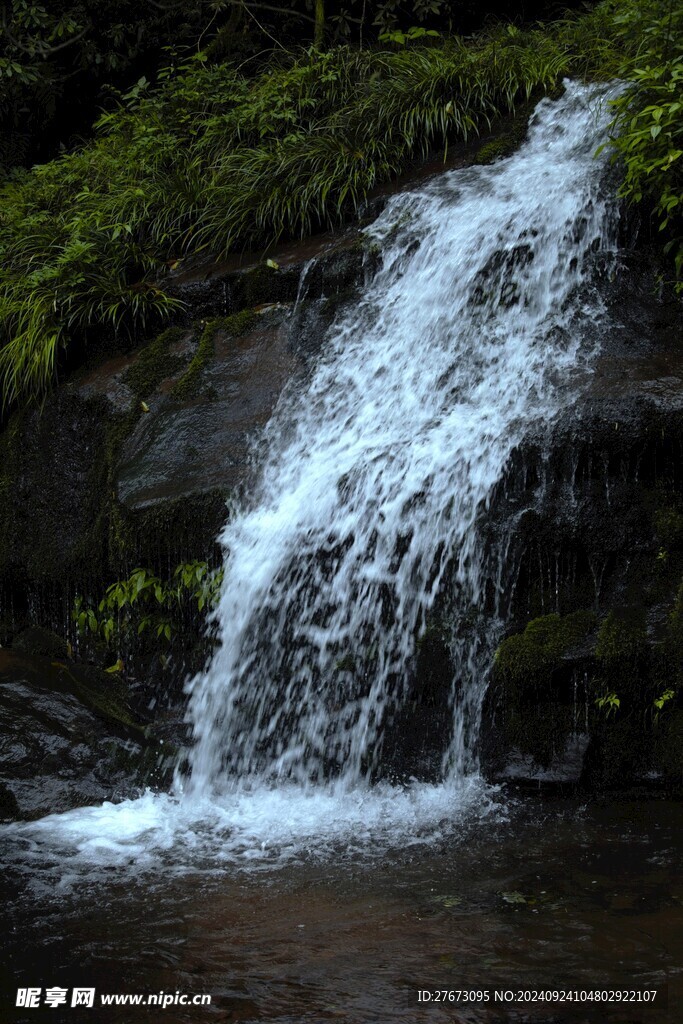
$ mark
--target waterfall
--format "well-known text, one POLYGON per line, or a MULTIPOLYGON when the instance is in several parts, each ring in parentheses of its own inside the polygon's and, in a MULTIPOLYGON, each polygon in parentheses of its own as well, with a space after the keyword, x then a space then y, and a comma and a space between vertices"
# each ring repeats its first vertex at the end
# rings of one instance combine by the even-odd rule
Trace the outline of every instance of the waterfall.
POLYGON ((416 190, 394 196, 365 235, 381 252, 381 268, 352 309, 342 313, 329 331, 319 360, 307 379, 293 383, 282 398, 262 441, 263 458, 250 496, 224 529, 225 578, 216 620, 221 645, 206 672, 191 682, 189 713, 194 732, 188 787, 197 795, 247 788, 278 780, 309 788, 329 779, 346 791, 363 785, 377 768, 385 725, 405 701, 418 643, 441 592, 448 589, 453 671, 452 734, 444 740, 443 777, 460 778, 476 771, 476 725, 492 653, 502 625, 504 538, 494 551, 481 543, 479 525, 512 451, 531 430, 544 429, 578 394, 589 370, 600 303, 591 286, 599 254, 615 250, 617 221, 615 203, 601 186, 606 159, 593 156, 609 120, 609 88, 567 82, 563 98, 538 104, 526 141, 515 155, 489 166, 449 171, 416 190))

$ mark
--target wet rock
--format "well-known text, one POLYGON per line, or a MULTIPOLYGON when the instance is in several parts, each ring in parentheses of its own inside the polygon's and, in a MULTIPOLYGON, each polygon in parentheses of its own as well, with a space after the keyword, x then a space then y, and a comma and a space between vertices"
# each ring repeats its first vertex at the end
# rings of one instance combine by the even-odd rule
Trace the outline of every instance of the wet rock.
POLYGON ((253 329, 237 337, 219 326, 211 340, 212 351, 183 400, 178 400, 171 391, 168 400, 150 407, 150 413, 142 417, 125 445, 116 474, 117 498, 129 508, 136 509, 193 495, 217 491, 231 494, 242 480, 249 466, 251 448, 258 431, 266 424, 283 386, 296 371, 298 362, 289 349, 286 323, 287 307, 278 306, 259 313, 253 329))
POLYGON ((12 641, 12 649, 21 653, 54 659, 67 658, 67 644, 65 640, 52 631, 36 626, 32 626, 22 631, 12 641))
POLYGON ((165 769, 158 742, 147 739, 143 725, 130 711, 111 676, 69 663, 2 650, 0 656, 0 811, 6 817, 29 819, 83 805, 130 795, 147 782, 162 781, 165 769))
POLYGON ((0 504, 0 577, 26 576, 43 581, 59 580, 70 567, 81 561, 87 548, 93 565, 100 561, 101 550, 94 537, 98 498, 95 483, 99 471, 104 435, 101 405, 88 403, 66 387, 52 395, 42 409, 30 407, 14 415, 0 438, 0 492, 4 497, 0 504))
POLYGON ((599 329, 602 354, 580 402, 514 453, 493 502, 487 543, 509 536, 508 558, 504 573, 503 608, 511 638, 502 645, 485 703, 481 741, 482 766, 490 778, 523 778, 530 783, 561 771, 573 736, 588 736, 573 778, 589 791, 645 785, 680 790, 683 752, 679 725, 683 660, 676 633, 683 572, 683 536, 678 526, 683 504, 683 340, 679 302, 657 292, 651 270, 633 257, 604 291, 611 314, 599 329), (596 627, 583 640, 544 659, 545 639, 539 630, 515 679, 505 661, 510 643, 519 645, 539 623, 566 622, 576 615, 594 616, 596 627), (660 711, 656 703, 671 690, 660 711))
POLYGON ((365 271, 373 262, 359 230, 352 229, 340 236, 323 235, 273 249, 266 260, 253 254, 238 255, 220 262, 204 259, 188 265, 182 264, 163 283, 166 290, 186 304, 193 318, 223 316, 263 304, 297 302, 303 286, 309 299, 335 296, 362 282, 365 271))

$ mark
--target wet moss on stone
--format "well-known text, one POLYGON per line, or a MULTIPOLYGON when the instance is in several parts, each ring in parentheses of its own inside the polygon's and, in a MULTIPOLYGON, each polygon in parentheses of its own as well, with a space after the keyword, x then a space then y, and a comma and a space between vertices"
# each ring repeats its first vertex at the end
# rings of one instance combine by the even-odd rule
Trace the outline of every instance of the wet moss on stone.
POLYGON ((565 616, 554 614, 543 616, 529 622, 524 631, 509 637, 500 644, 495 656, 493 675, 521 694, 550 683, 552 674, 570 649, 583 641, 596 622, 596 617, 592 611, 581 610, 565 616))
POLYGON ((137 398, 144 399, 150 395, 163 380, 177 373, 187 362, 188 358, 170 353, 170 346, 181 340, 185 332, 179 327, 169 327, 141 350, 134 364, 130 367, 122 378, 124 383, 133 391, 137 398))
POLYGON ((499 159, 509 156, 518 148, 520 141, 511 134, 505 134, 481 146, 477 152, 474 159, 474 163, 480 165, 488 165, 499 159))
POLYGON ((597 665, 596 686, 604 685, 603 690, 615 691, 621 700, 626 696, 631 703, 638 703, 647 687, 649 672, 649 648, 643 607, 610 612, 600 626, 596 639, 595 654, 597 665))
POLYGON ((474 156, 473 163, 480 165, 488 165, 499 159, 510 156, 521 146, 527 135, 529 118, 532 112, 534 103, 528 103, 518 110, 511 123, 493 138, 481 145, 474 156))
POLYGON ((586 640, 596 624, 596 616, 592 611, 581 610, 564 616, 552 614, 537 618, 528 623, 524 631, 509 637, 501 643, 495 657, 493 673, 493 685, 497 703, 502 706, 501 727, 507 745, 532 758, 534 762, 544 767, 549 766, 554 755, 562 751, 575 726, 574 685, 574 667, 568 655, 586 640))
POLYGON ((654 517, 654 523, 658 539, 666 551, 683 549, 683 511, 679 505, 667 505, 656 510, 654 517))
POLYGON ((219 331, 237 337, 246 333, 254 327, 258 320, 258 314, 252 309, 245 309, 231 315, 206 321, 201 325, 202 331, 197 349, 185 372, 175 385, 172 391, 173 398, 182 401, 187 400, 195 396, 200 390, 202 377, 205 369, 215 354, 215 337, 219 331))

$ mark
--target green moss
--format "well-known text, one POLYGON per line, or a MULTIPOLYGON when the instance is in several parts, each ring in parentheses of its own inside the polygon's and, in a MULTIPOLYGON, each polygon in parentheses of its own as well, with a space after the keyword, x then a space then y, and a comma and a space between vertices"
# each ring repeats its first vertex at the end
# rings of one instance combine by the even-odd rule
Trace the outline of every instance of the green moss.
POLYGON ((528 127, 528 120, 539 97, 537 95, 533 101, 520 105, 511 121, 506 122, 501 119, 494 127, 499 129, 499 133, 493 138, 479 147, 474 157, 474 164, 487 165, 499 159, 509 156, 517 150, 526 138, 528 127))
POLYGON ((185 372, 175 385, 172 392, 173 397, 182 401, 193 397, 198 393, 205 368, 214 356, 215 350, 215 336, 220 331, 236 337, 248 332, 254 326, 258 319, 258 314, 252 309, 244 309, 237 313, 224 317, 213 319, 204 323, 197 350, 185 372))
POLYGON ((486 143, 478 149, 474 159, 474 164, 485 165, 490 164, 497 160, 511 155, 519 146, 521 140, 511 133, 507 133, 486 143))
POLYGON ((171 327, 164 331, 153 341, 141 350, 134 364, 128 369, 123 378, 123 382, 128 385, 139 399, 143 399, 150 395, 163 380, 176 373, 186 364, 187 359, 182 356, 171 354, 169 350, 172 344, 181 340, 184 333, 183 328, 171 327))
POLYGON ((248 308, 227 316, 218 318, 212 321, 215 332, 220 331, 227 334, 236 337, 246 334, 256 326, 259 320, 259 314, 252 308, 248 308))
POLYGON ((636 608, 617 613, 612 610, 599 627, 595 649, 595 656, 606 683, 611 688, 620 696, 625 692, 637 693, 646 675, 646 665, 648 654, 647 636, 643 608, 636 608))
POLYGON ((494 672, 497 677, 520 692, 549 683, 552 674, 568 651, 583 640, 596 621, 594 613, 581 610, 565 616, 551 614, 535 619, 528 623, 523 633, 513 635, 502 642, 495 655, 494 672))
POLYGON ((505 639, 496 652, 493 677, 503 703, 501 725, 507 743, 543 766, 549 765, 554 754, 561 751, 575 726, 574 690, 571 665, 563 666, 566 655, 586 638, 595 625, 597 619, 592 611, 581 610, 564 616, 553 614, 540 617, 529 622, 524 631, 505 639), (568 670, 560 677, 555 675, 562 666, 568 670))
POLYGON ((657 536, 666 551, 683 548, 683 512, 679 506, 668 505, 655 511, 654 520, 657 536))

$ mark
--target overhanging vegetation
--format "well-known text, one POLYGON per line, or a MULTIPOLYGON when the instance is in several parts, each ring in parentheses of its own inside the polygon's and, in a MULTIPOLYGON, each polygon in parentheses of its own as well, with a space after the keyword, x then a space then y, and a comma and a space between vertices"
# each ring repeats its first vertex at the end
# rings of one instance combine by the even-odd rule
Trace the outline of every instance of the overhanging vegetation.
POLYGON ((676 217, 680 219, 680 97, 683 68, 676 44, 683 33, 681 14, 662 1, 607 0, 590 12, 527 32, 504 24, 468 40, 456 38, 430 45, 377 51, 339 47, 323 53, 316 49, 279 56, 264 73, 250 80, 231 64, 211 64, 201 52, 176 71, 164 73, 154 94, 130 94, 119 110, 101 117, 94 142, 57 160, 11 176, 0 189, 0 385, 5 405, 39 395, 51 383, 63 349, 103 324, 118 330, 137 328, 171 313, 175 301, 157 284, 165 269, 187 254, 204 250, 215 255, 336 224, 359 209, 371 188, 396 176, 413 159, 477 132, 535 92, 552 89, 565 75, 631 78, 636 88, 616 106, 617 149, 626 162, 623 195, 636 201, 649 194, 664 223, 668 243, 677 248, 676 217))

